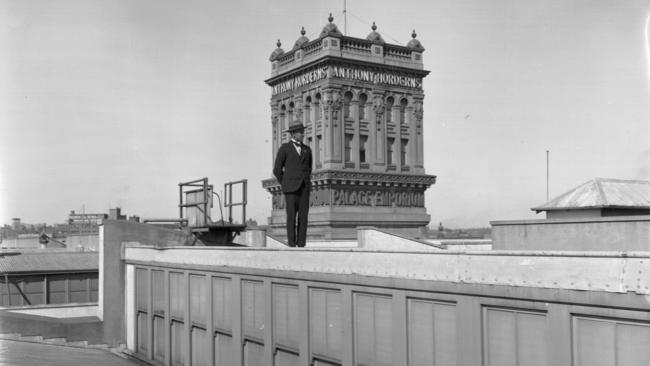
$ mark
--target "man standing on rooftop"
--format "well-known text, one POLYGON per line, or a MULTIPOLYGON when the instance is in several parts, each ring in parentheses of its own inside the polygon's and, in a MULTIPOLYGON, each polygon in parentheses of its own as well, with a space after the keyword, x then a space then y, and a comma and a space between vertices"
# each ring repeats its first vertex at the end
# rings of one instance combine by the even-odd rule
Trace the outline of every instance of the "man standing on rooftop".
POLYGON ((281 186, 285 197, 286 207, 287 244, 292 247, 304 247, 306 243, 306 236, 308 221, 309 200, 310 192, 310 177, 312 169, 312 158, 311 149, 306 145, 302 143, 305 127, 300 123, 290 125, 286 132, 291 133, 291 140, 280 147, 276 157, 273 172, 281 186))

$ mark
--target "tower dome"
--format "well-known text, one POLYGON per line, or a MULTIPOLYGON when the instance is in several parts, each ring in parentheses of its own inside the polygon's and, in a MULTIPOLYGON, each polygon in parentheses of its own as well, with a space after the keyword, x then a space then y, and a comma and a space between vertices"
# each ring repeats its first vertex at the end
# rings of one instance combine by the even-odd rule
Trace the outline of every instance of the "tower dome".
POLYGON ((305 36, 306 32, 303 26, 300 32, 301 36, 301 37, 298 38, 294 44, 293 48, 294 50, 309 42, 309 39, 305 36))
POLYGON ((278 38, 277 44, 276 42, 277 47, 272 53, 269 58, 270 61, 274 61, 279 57, 284 54, 284 50, 281 47, 281 43, 279 39, 278 38))
POLYGON ((367 41, 368 40, 374 43, 385 44, 385 42, 379 33, 376 31, 377 27, 374 21, 371 27, 372 31, 367 37, 367 41))
POLYGON ((326 25, 321 32, 319 37, 331 36, 340 37, 343 35, 338 29, 336 25, 332 23, 334 19, 331 13, 330 14, 328 18, 329 24, 326 25))
POLYGON ((408 42, 407 47, 420 52, 425 50, 420 41, 416 39, 417 34, 416 34, 415 30, 413 30, 412 35, 412 39, 408 42))

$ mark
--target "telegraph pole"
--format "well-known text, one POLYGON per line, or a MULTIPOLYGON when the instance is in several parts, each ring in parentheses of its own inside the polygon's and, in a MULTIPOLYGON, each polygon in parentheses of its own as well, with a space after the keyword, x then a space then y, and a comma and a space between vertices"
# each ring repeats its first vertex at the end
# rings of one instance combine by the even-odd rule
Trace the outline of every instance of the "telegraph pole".
POLYGON ((549 150, 546 150, 546 200, 548 203, 549 199, 549 150))

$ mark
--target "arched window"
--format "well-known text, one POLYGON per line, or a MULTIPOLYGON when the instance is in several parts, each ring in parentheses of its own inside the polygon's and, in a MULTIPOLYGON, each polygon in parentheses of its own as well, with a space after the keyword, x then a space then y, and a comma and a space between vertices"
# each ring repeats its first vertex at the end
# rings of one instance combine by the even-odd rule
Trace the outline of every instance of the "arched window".
POLYGON ((344 137, 344 161, 347 162, 351 162, 352 160, 352 144, 354 135, 350 134, 345 134, 344 137))
POLYGON ((282 104, 280 108, 280 116, 279 121, 280 127, 278 131, 279 133, 279 139, 282 140, 283 132, 284 130, 288 128, 288 124, 287 120, 286 109, 287 109, 285 104, 282 104))
POLYGON ((344 93, 343 102, 343 111, 344 119, 349 119, 351 118, 350 105, 352 98, 352 92, 348 91, 344 93))
POLYGON ((304 117, 305 123, 310 123, 311 121, 311 104, 312 100, 311 96, 307 96, 305 100, 304 109, 304 117))
POLYGON ((408 102, 406 98, 404 98, 400 100, 399 113, 400 122, 401 124, 405 124, 406 122, 406 108, 408 104, 408 102))
POLYGON ((360 94, 359 99, 359 118, 360 120, 364 120, 366 118, 365 113, 365 105, 367 101, 368 98, 366 94, 360 94))
POLYGON ((368 161, 367 153, 368 149, 368 136, 364 135, 360 135, 359 150, 359 162, 362 163, 367 163, 368 161))
POLYGON ((395 158, 394 153, 395 153, 394 149, 395 139, 393 138, 388 138, 387 141, 387 148, 386 150, 387 152, 386 156, 388 165, 394 165, 395 163, 395 158))
POLYGON ((288 116, 288 124, 290 125, 293 123, 294 119, 294 103, 292 102, 289 103, 288 116))
POLYGON ((314 106, 315 110, 315 120, 317 121, 321 119, 321 111, 320 107, 321 95, 320 93, 317 93, 315 96, 314 106))

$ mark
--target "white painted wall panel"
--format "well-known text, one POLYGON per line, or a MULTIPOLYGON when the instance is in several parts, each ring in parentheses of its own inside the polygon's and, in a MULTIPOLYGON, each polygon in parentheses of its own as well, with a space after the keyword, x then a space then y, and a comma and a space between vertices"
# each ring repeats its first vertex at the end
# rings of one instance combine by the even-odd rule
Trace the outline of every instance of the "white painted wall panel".
POLYGON ((456 309, 454 304, 444 304, 426 300, 414 299, 408 299, 408 356, 410 366, 457 366, 456 335, 456 309))

